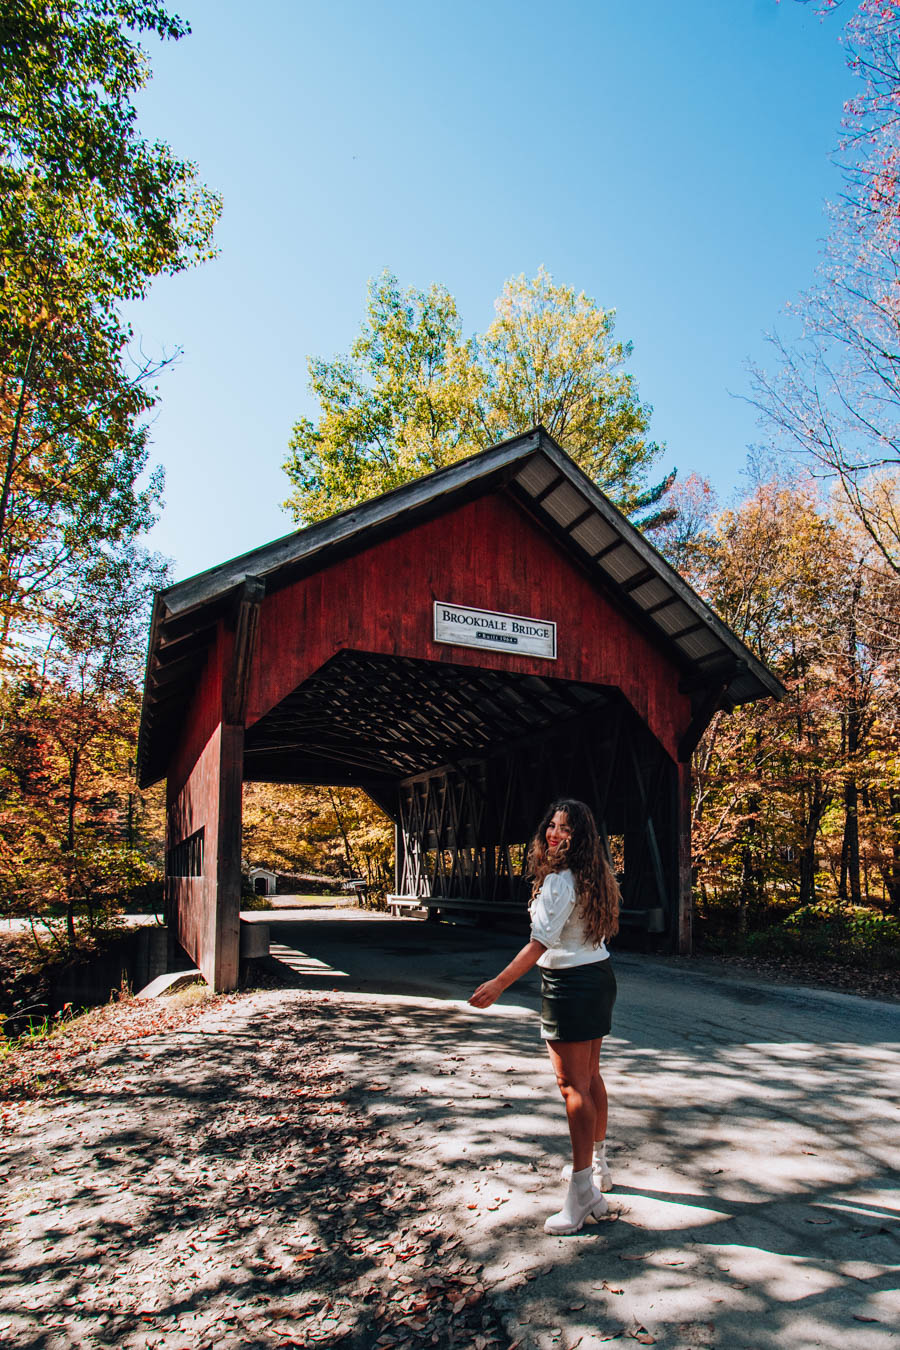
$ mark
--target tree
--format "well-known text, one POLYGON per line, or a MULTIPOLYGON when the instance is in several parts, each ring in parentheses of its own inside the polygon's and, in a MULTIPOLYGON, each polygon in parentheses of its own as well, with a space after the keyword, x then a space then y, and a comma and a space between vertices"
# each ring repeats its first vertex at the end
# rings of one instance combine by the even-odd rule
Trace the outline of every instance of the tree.
POLYGON ((693 828, 695 859, 701 896, 715 895, 736 910, 742 927, 780 906, 809 906, 821 899, 859 905, 883 892, 888 906, 896 906, 896 860, 900 855, 896 784, 900 768, 897 746, 897 664, 885 635, 892 575, 868 537, 853 518, 822 501, 815 482, 794 476, 791 480, 758 478, 746 500, 717 513, 703 484, 689 480, 674 492, 679 518, 662 535, 667 554, 737 633, 779 676, 789 692, 780 704, 759 703, 716 714, 694 757, 693 828))
POLYGON ((633 352, 632 344, 615 340, 615 310, 599 308, 593 300, 567 286, 555 284, 543 267, 530 283, 523 275, 508 280, 496 304, 497 315, 480 342, 487 385, 482 400, 483 446, 541 424, 624 511, 631 513, 655 504, 674 479, 674 474, 647 491, 646 470, 660 455, 660 447, 646 438, 652 409, 640 401, 633 376, 624 369, 633 352))
POLYGON ((76 920, 82 915, 92 929, 99 917, 108 915, 129 888, 148 879, 154 870, 153 850, 141 839, 132 779, 149 595, 167 580, 166 565, 133 544, 96 555, 78 589, 52 617, 52 638, 41 658, 0 689, 3 708, 0 753, 3 807, 0 811, 0 871, 8 909, 43 914, 55 903, 63 908, 69 945, 76 942, 76 920))
POLYGON ((149 79, 149 62, 138 41, 145 32, 176 41, 189 30, 154 0, 17 0, 0 15, 0 516, 0 640, 6 648, 12 633, 43 624, 55 588, 77 585, 77 572, 104 541, 129 541, 151 521, 161 487, 159 474, 138 486, 147 461, 147 430, 140 422, 155 400, 148 383, 163 363, 130 357, 131 330, 119 319, 120 302, 141 297, 154 277, 177 272, 209 255, 219 201, 198 182, 195 169, 162 144, 146 142, 138 133, 133 96, 149 79))
POLYGON ((826 477, 837 481, 846 502, 894 573, 900 578, 900 249, 900 4, 897 0, 864 0, 845 28, 849 65, 860 76, 860 91, 845 109, 844 134, 838 157, 844 185, 842 197, 831 209, 830 231, 817 281, 795 308, 802 329, 796 342, 773 336, 777 372, 754 371, 755 398, 766 419, 826 477))
POLYGON ((426 292, 401 289, 396 278, 387 273, 370 283, 366 321, 348 356, 331 361, 310 360, 310 385, 320 404, 319 420, 296 423, 285 468, 294 489, 285 504, 299 523, 310 523, 541 423, 624 510, 634 513, 655 506, 675 476, 648 488, 646 475, 661 449, 646 438, 651 410, 639 401, 633 377, 624 370, 632 345, 614 340, 614 312, 565 286, 556 286, 543 268, 531 282, 520 276, 507 282, 497 304, 497 317, 483 336, 464 339, 455 301, 445 288, 434 285, 426 292))
POLYGON ((285 469, 295 489, 285 505, 299 522, 310 523, 460 458, 478 449, 476 411, 483 380, 475 362, 472 344, 464 344, 455 301, 443 287, 433 285, 428 292, 402 291, 396 279, 387 273, 369 285, 366 321, 348 356, 331 362, 309 360, 310 386, 322 408, 317 425, 305 419, 295 424, 285 469))
POLYGON ((370 898, 383 896, 392 881, 393 824, 362 790, 299 785, 290 786, 247 783, 244 788, 243 815, 243 853, 247 865, 262 864, 287 873, 313 873, 337 878, 348 875, 365 877, 370 898))

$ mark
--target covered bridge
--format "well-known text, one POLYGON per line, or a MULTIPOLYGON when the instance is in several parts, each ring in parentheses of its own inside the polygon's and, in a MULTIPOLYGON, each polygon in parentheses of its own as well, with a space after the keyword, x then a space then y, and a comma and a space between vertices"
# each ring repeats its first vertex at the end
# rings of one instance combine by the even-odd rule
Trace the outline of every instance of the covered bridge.
POLYGON ((545 432, 539 428, 159 592, 153 609, 138 756, 141 786, 167 779, 167 907, 174 934, 216 990, 233 989, 238 977, 242 782, 355 785, 367 791, 397 825, 396 891, 425 901, 524 909, 523 849, 549 799, 565 793, 592 805, 623 883, 625 917, 681 952, 690 949, 690 757, 715 710, 784 692, 777 681, 545 432))

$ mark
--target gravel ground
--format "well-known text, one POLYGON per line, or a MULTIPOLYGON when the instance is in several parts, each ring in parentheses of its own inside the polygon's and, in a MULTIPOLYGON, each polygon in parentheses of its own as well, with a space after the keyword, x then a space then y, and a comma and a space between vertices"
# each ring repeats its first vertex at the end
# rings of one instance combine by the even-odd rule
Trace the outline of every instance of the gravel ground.
POLYGON ((778 960, 736 955, 720 956, 702 951, 688 957, 674 956, 663 958, 672 965, 685 970, 743 977, 756 977, 767 982, 786 984, 793 986, 831 990, 889 1002, 900 1002, 900 969, 867 969, 841 962, 788 957, 778 960))
POLYGON ((126 1003, 88 1016, 64 1039, 35 1046, 2 1068, 7 1096, 2 1159, 4 1233, 0 1277, 0 1343, 43 1350, 77 1347, 359 1347, 509 1347, 489 1290, 429 1193, 428 1178, 410 1163, 404 1136, 378 1127, 361 1096, 334 1070, 327 998, 281 989, 191 1002, 126 1003))
POLYGON ((607 1342, 655 1344, 659 1350, 782 1350, 879 1350, 898 1344, 896 1159, 898 1039, 897 1005, 769 983, 758 967, 738 978, 728 965, 619 954, 617 1028, 604 1051, 613 1110, 614 1190, 609 1217, 573 1238, 547 1238, 541 1220, 562 1199, 558 1168, 567 1151, 565 1124, 536 1032, 537 991, 526 981, 486 1015, 466 1008, 465 993, 500 963, 507 938, 425 931, 414 922, 311 914, 282 933, 281 988, 207 999, 200 989, 146 1004, 133 1000, 99 1010, 0 1062, 5 1134, 0 1162, 5 1231, 0 1262, 0 1346, 77 1347, 412 1347, 603 1350, 607 1342))

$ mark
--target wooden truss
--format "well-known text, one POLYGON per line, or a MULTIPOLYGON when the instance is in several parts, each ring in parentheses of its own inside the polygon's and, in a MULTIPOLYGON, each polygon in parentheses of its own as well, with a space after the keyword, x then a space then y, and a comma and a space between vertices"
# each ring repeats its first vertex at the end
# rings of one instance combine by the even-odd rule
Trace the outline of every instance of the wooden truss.
POLYGON ((447 897, 482 901, 487 911, 491 904, 527 903, 530 888, 523 871, 527 846, 549 802, 560 797, 575 797, 587 802, 595 813, 609 856, 621 874, 626 918, 661 932, 675 912, 678 890, 677 770, 637 716, 618 699, 585 717, 569 719, 477 760, 467 758, 405 779, 399 790, 397 892, 424 898, 447 897))

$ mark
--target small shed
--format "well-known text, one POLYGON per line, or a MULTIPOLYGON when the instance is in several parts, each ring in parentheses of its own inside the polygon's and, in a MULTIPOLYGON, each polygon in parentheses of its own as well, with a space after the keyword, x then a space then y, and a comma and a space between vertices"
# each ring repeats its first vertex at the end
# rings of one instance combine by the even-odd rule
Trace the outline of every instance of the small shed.
POLYGON ((684 953, 691 943, 690 766, 691 754, 716 710, 784 693, 779 683, 541 427, 161 591, 153 607, 138 756, 141 785, 167 779, 167 907, 177 938, 217 990, 234 988, 238 976, 242 781, 359 786, 385 810, 396 826, 396 893, 424 900, 525 909, 524 850, 544 807, 555 795, 576 795, 591 804, 622 882, 625 919, 684 953))
POLYGON ((269 896, 276 894, 277 877, 275 872, 259 866, 248 869, 248 880, 255 895, 269 896))

